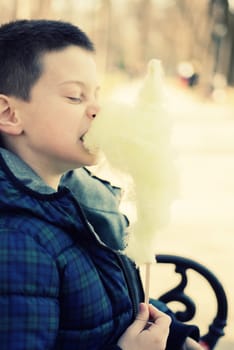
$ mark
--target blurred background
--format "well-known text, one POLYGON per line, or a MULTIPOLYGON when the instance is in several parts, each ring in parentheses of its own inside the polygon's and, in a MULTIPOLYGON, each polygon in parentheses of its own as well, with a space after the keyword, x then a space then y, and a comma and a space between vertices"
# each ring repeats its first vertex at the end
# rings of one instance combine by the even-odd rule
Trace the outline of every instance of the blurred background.
MULTIPOLYGON (((234 259, 234 78, 234 0, 33 0, 0 0, 0 24, 16 18, 44 18, 69 21, 81 27, 93 40, 97 49, 97 61, 103 84, 103 94, 116 96, 121 99, 130 101, 134 96, 145 74, 147 62, 152 58, 160 59, 164 68, 167 93, 167 105, 171 114, 172 126, 172 140, 179 177, 179 188, 178 195, 172 206, 171 220, 167 226, 158 234, 156 252, 181 255, 192 258, 202 263, 215 272, 224 286, 229 300, 229 317, 224 336, 217 348, 221 350, 234 350, 234 279, 233 273, 234 259)), ((216 312, 213 295, 206 291, 206 286, 197 281, 189 287, 199 305, 198 323, 201 327, 202 333, 206 332, 207 325, 216 312)), ((167 286, 176 284, 161 267, 155 266, 152 273, 151 295, 156 296, 166 290, 167 286)))
POLYGON ((162 60, 167 75, 172 76, 179 74, 191 86, 195 86, 198 82, 204 93, 209 93, 212 88, 223 88, 226 84, 234 86, 234 0, 121 0, 0 0, 0 23, 16 18, 50 18, 67 20, 79 25, 89 34, 95 43, 98 50, 99 66, 104 72, 120 72, 132 77, 141 74, 146 62, 151 58, 156 56, 162 60))

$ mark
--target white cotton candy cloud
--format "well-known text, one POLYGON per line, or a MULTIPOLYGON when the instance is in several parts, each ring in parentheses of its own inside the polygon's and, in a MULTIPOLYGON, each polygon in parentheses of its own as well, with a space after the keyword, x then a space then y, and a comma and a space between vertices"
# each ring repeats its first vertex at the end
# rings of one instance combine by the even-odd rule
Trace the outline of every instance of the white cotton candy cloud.
POLYGON ((137 219, 131 228, 126 253, 139 264, 155 261, 154 255, 156 251, 155 238, 158 231, 168 223, 171 203, 175 192, 176 174, 171 150, 170 135, 171 128, 170 119, 165 107, 166 100, 164 91, 163 74, 160 61, 153 59, 148 64, 148 70, 138 95, 134 104, 121 103, 112 101, 104 105, 85 138, 85 145, 90 151, 95 153, 100 149, 105 155, 111 165, 129 175, 133 178, 137 213, 137 219))

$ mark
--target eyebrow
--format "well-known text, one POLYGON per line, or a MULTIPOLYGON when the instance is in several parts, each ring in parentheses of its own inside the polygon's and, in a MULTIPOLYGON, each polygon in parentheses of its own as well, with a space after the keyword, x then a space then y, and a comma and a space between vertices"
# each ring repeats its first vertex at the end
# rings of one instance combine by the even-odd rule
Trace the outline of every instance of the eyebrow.
MULTIPOLYGON (((86 88, 86 84, 84 82, 75 80, 67 80, 69 81, 65 81, 59 84, 59 85, 74 84, 81 86, 85 88, 86 88)), ((96 91, 100 90, 100 86, 98 85, 95 90, 96 91)))

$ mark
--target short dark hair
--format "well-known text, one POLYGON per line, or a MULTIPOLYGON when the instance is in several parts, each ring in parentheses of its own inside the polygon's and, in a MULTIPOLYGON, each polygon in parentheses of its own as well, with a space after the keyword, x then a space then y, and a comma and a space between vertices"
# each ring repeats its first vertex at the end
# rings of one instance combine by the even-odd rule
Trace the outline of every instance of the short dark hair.
POLYGON ((85 33, 75 25, 66 22, 50 20, 17 20, 0 26, 0 94, 3 94, 20 98, 27 101, 30 100, 30 93, 32 87, 42 74, 43 68, 41 57, 46 53, 52 51, 58 51, 63 49, 70 45, 78 46, 90 52, 94 52, 94 45, 85 33))

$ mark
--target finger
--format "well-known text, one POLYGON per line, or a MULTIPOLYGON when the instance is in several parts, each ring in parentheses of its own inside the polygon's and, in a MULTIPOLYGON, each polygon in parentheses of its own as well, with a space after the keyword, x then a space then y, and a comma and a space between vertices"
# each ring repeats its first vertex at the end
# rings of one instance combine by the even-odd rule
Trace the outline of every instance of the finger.
POLYGON ((160 331, 167 333, 169 332, 169 328, 171 321, 171 317, 166 314, 162 312, 153 306, 151 305, 149 305, 150 318, 152 322, 151 326, 147 329, 152 330, 156 327, 160 329, 160 331))
POLYGON ((169 321, 172 319, 168 316, 168 315, 161 311, 151 304, 149 304, 149 308, 150 320, 154 322, 160 319, 161 318, 165 318, 163 317, 167 316, 169 321))
POLYGON ((139 311, 135 320, 129 328, 129 330, 130 330, 135 333, 138 334, 144 329, 149 319, 149 310, 148 305, 144 304, 146 303, 141 303, 139 306, 139 311))
POLYGON ((166 348, 166 344, 168 337, 170 329, 171 318, 166 314, 156 309, 156 312, 154 309, 153 313, 154 317, 156 317, 155 321, 147 328, 147 331, 151 333, 151 335, 156 342, 160 342, 162 348, 164 349, 166 348))

